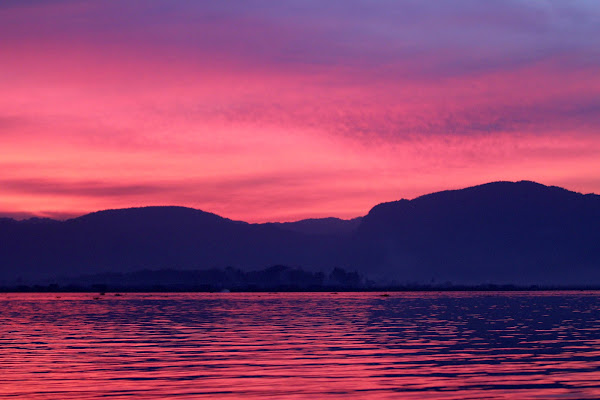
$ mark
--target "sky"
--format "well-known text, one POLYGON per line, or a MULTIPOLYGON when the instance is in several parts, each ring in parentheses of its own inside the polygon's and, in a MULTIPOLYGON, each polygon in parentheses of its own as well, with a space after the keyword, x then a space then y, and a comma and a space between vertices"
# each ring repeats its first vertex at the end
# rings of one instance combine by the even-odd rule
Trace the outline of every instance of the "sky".
POLYGON ((363 0, 200 1, 184 0, 2 0, 0 10, 0 215, 21 218, 32 216, 66 218, 102 209, 158 205, 189 206, 247 222, 284 221, 330 216, 349 218, 365 214, 378 203, 501 180, 531 180, 584 193, 600 193, 600 3, 596 0, 363 0))

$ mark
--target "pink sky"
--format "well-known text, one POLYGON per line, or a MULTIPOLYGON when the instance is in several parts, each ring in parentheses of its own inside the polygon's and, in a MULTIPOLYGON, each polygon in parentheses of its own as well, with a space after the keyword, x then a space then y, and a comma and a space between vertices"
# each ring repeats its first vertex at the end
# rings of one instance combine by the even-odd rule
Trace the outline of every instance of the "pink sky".
POLYGON ((101 209, 151 205, 183 205, 250 222, 280 221, 329 216, 346 218, 363 215, 377 203, 499 180, 532 180, 585 193, 600 192, 600 6, 594 1, 488 1, 456 0, 451 7, 433 1, 331 1, 325 6, 316 1, 230 1, 226 2, 150 1, 7 0, 0 7, 0 215, 22 217, 33 215, 67 217, 101 209))

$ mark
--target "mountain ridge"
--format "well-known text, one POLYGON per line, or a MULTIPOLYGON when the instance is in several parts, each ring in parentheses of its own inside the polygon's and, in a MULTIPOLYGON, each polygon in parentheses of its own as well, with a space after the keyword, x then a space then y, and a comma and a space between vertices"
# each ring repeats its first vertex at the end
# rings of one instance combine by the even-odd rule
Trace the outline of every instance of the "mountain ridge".
POLYGON ((403 199, 376 205, 363 217, 347 220, 332 218, 310 219, 284 223, 250 223, 228 219, 209 212, 178 206, 156 206, 103 210, 63 221, 38 218, 20 221, 0 218, 0 281, 94 273, 127 272, 147 268, 205 269, 232 266, 246 270, 278 265, 288 265, 318 271, 339 267, 360 272, 380 282, 416 282, 445 281, 472 284, 488 282, 513 284, 600 283, 600 257, 596 244, 600 242, 600 196, 574 192, 529 181, 510 182, 500 181, 470 187, 427 194, 411 200, 403 199))
MULTIPOLYGON (((138 206, 132 207, 106 209, 94 211, 70 218, 62 219, 58 219, 47 217, 33 216, 29 218, 16 218, 0 215, 0 222, 4 220, 11 220, 17 222, 62 222, 79 219, 85 217, 107 214, 125 211, 156 209, 179 209, 192 211, 215 216, 231 221, 241 223, 257 225, 271 224, 278 225, 283 225, 294 224, 312 221, 323 221, 327 220, 348 221, 362 220, 363 216, 359 216, 347 219, 335 217, 307 218, 291 221, 277 222, 271 221, 255 223, 232 219, 212 212, 185 206, 169 205, 138 206)), ((574 191, 554 185, 545 185, 534 181, 526 180, 518 181, 494 181, 458 189, 450 189, 438 191, 421 195, 411 199, 402 198, 398 200, 395 200, 379 203, 372 207, 366 215, 379 206, 401 202, 412 201, 433 197, 447 193, 462 192, 485 187, 507 184, 511 185, 520 184, 530 185, 532 187, 540 187, 583 196, 600 197, 600 194, 592 193, 583 193, 574 191)))

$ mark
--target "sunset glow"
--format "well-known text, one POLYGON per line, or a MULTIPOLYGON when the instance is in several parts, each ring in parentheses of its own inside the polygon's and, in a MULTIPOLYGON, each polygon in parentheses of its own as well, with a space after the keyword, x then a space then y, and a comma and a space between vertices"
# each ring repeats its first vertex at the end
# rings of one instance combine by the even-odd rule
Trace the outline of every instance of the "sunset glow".
POLYGON ((409 1, 381 2, 353 1, 289 1, 279 2, 245 1, 212 2, 109 0, 7 1, 0 4, 0 216, 23 218, 34 215, 65 218, 101 209, 153 205, 183 205, 250 222, 281 221, 330 216, 348 218, 363 215, 376 203, 499 180, 531 180, 586 193, 600 193, 600 4, 593 1, 454 1, 450 3, 409 1))

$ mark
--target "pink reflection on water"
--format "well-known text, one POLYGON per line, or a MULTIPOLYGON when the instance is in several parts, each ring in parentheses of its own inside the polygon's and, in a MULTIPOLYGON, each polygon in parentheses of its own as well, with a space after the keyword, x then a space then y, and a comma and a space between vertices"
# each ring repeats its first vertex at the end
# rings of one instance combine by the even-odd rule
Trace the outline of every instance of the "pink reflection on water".
POLYGON ((120 298, 108 295, 95 300, 88 294, 0 294, 0 398, 37 399, 96 399, 105 395, 115 399, 216 398, 360 398, 447 399, 600 398, 600 317, 599 294, 582 292, 538 293, 408 293, 383 298, 376 293, 194 294, 126 294, 120 298))

